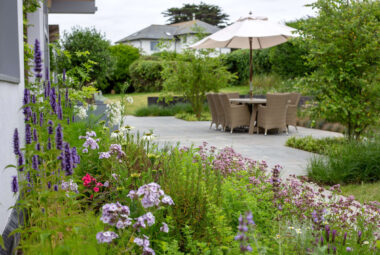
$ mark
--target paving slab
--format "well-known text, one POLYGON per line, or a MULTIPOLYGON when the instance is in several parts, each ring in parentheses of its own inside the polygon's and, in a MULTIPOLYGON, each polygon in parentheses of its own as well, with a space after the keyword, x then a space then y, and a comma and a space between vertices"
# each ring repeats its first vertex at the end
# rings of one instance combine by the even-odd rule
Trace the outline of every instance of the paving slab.
POLYGON ((285 146, 285 143, 290 136, 302 137, 311 135, 316 138, 331 137, 342 137, 342 134, 339 133, 307 128, 298 127, 298 132, 291 126, 288 135, 284 133, 278 134, 269 134, 266 136, 263 134, 250 134, 241 132, 237 133, 224 132, 220 130, 216 130, 214 126, 210 129, 210 121, 186 121, 170 117, 144 117, 126 116, 125 120, 127 124, 133 126, 141 133, 152 130, 161 144, 168 143, 174 145, 179 142, 183 146, 188 146, 193 145, 198 146, 205 142, 218 148, 222 148, 228 146, 232 147, 236 152, 240 153, 244 156, 256 160, 265 160, 268 164, 270 168, 279 163, 283 168, 282 173, 283 177, 292 174, 299 176, 307 174, 306 169, 308 161, 313 157, 318 155, 285 146))

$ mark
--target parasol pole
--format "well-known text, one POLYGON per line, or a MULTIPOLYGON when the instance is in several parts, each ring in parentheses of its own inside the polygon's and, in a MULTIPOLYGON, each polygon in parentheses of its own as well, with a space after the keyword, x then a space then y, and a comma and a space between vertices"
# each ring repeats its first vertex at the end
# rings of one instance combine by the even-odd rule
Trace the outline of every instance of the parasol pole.
POLYGON ((250 81, 249 82, 250 88, 250 92, 249 92, 251 100, 253 97, 253 86, 252 82, 253 78, 253 61, 252 57, 253 59, 252 52, 252 37, 249 37, 250 56, 249 62, 250 64, 249 77, 250 81))

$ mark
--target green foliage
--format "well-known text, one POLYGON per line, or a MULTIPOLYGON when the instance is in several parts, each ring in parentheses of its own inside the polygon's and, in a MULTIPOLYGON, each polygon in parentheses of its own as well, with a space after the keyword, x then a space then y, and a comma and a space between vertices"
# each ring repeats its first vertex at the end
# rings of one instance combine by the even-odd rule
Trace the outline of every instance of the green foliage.
POLYGON ((216 5, 212 5, 204 3, 205 2, 200 2, 200 4, 184 4, 183 7, 178 8, 178 7, 169 8, 169 9, 162 13, 164 17, 168 17, 169 24, 179 23, 180 22, 189 21, 193 20, 193 14, 195 14, 195 18, 202 21, 213 25, 222 27, 226 25, 228 20, 229 15, 223 13, 220 7, 216 5))
POLYGON ((110 76, 111 81, 114 83, 114 88, 117 93, 122 92, 122 84, 123 84, 130 80, 129 70, 129 66, 136 60, 140 57, 139 49, 132 46, 123 44, 118 44, 120 45, 115 45, 110 47, 110 53, 112 58, 115 65, 110 76))
POLYGON ((174 115, 177 119, 181 119, 187 121, 211 121, 212 118, 210 112, 202 112, 201 117, 198 119, 196 115, 192 113, 181 112, 174 115))
POLYGON ((311 67, 306 64, 305 56, 309 53, 306 45, 304 41, 300 39, 294 39, 286 43, 282 44, 275 47, 271 48, 269 52, 272 71, 284 77, 292 78, 296 77, 300 77, 304 76, 312 71, 311 67))
POLYGON ((190 102, 198 119, 200 118, 204 103, 206 99, 206 93, 210 91, 217 91, 221 88, 227 86, 229 82, 235 77, 229 73, 219 58, 212 58, 205 54, 196 55, 193 51, 184 51, 184 54, 180 55, 175 61, 165 62, 164 68, 162 72, 162 76, 164 80, 163 89, 164 94, 176 93, 184 96, 184 98, 190 102))
POLYGON ((374 182, 380 180, 380 142, 378 138, 377 140, 362 142, 352 141, 340 147, 339 151, 329 151, 327 159, 318 157, 312 159, 308 167, 308 176, 319 183, 330 184, 334 184, 339 183, 344 184, 366 182, 374 182))
MULTIPOLYGON (((86 63, 90 63, 93 65, 89 70, 89 79, 86 83, 90 82, 95 83, 95 86, 99 89, 104 89, 108 86, 106 79, 112 67, 110 52, 109 50, 110 42, 106 40, 104 35, 99 32, 94 28, 87 28, 73 27, 71 33, 65 32, 60 43, 61 47, 65 54, 70 56, 70 61, 67 61, 66 57, 62 56, 58 58, 58 65, 60 73, 64 68, 68 73, 72 69, 85 65, 87 70, 86 63), (88 54, 81 54, 86 53, 88 54)), ((80 71, 73 73, 79 80, 81 75, 80 71)))
POLYGON ((315 107, 315 115, 324 118, 329 121, 341 123, 347 127, 347 134, 349 138, 359 137, 367 127, 373 124, 379 119, 380 109, 380 100, 379 63, 380 59, 379 42, 379 16, 380 2, 367 0, 361 1, 353 0, 349 1, 343 0, 320 0, 310 5, 319 12, 317 17, 309 19, 303 23, 300 33, 307 42, 310 49, 308 60, 311 67, 317 69, 310 75, 307 90, 314 96, 317 103, 315 107))
POLYGON ((149 60, 138 60, 133 63, 129 66, 129 71, 131 78, 132 84, 137 92, 147 92, 160 91, 162 87, 162 81, 161 72, 163 69, 163 65, 161 61, 149 60))
POLYGON ((331 151, 339 151, 341 147, 347 143, 347 141, 343 138, 329 138, 331 137, 317 139, 310 136, 299 138, 293 136, 286 141, 286 146, 292 147, 298 149, 320 154, 327 154, 331 151))
POLYGON ((159 105, 153 105, 145 107, 140 108, 136 111, 135 115, 140 117, 145 116, 173 116, 179 113, 193 113, 192 108, 190 104, 178 103, 176 104, 164 107, 159 105))
MULTIPOLYGON (((249 77, 249 50, 235 50, 230 53, 222 56, 224 64, 227 66, 228 71, 236 74, 238 78, 231 84, 235 85, 239 85, 243 84, 248 83, 249 77)), ((263 74, 268 74, 271 70, 271 65, 269 57, 269 49, 264 49, 262 50, 257 50, 253 51, 253 71, 254 75, 263 74)))

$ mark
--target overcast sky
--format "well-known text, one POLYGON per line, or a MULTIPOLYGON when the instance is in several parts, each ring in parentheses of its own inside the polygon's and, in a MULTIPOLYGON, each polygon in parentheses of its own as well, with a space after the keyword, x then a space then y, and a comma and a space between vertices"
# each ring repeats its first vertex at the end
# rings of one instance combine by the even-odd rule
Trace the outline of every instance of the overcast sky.
MULTIPOLYGON (((152 24, 165 24, 167 19, 163 17, 162 12, 172 7, 180 7, 185 3, 192 3, 199 4, 201 0, 102 0, 95 0, 98 11, 94 14, 49 14, 49 24, 59 24, 61 35, 64 30, 70 31, 72 27, 78 25, 84 27, 94 27, 104 33, 112 43, 152 24)), ((304 17, 308 15, 313 15, 313 10, 309 7, 304 6, 313 2, 316 0, 203 0, 203 2, 220 6, 223 12, 229 15, 230 23, 243 16, 247 16, 250 10, 255 16, 265 16, 272 20, 281 22, 293 20, 304 17)))

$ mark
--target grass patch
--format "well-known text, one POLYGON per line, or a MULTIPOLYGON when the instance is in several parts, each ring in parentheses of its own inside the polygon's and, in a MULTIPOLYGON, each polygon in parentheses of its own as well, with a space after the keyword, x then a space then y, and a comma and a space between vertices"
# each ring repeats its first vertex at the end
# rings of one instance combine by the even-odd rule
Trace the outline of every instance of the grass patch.
POLYGON ((316 139, 311 136, 307 136, 301 138, 293 137, 289 138, 286 142, 286 146, 315 153, 327 155, 330 151, 339 151, 340 147, 348 142, 345 138, 339 137, 330 138, 330 137, 318 139, 316 139))
POLYGON ((157 105, 154 105, 142 107, 136 110, 135 115, 140 117, 147 116, 173 116, 179 113, 192 113, 192 109, 190 104, 187 104, 179 103, 174 105, 166 107, 161 106, 157 105))
POLYGON ((353 195, 355 196, 355 199, 362 203, 372 201, 380 201, 380 182, 374 182, 376 183, 371 183, 355 184, 345 185, 341 187, 342 193, 342 194, 346 196, 353 195))
POLYGON ((310 161, 308 168, 308 173, 309 177, 318 183, 321 183, 330 185, 338 183, 343 184, 350 184, 366 182, 367 183, 372 183, 380 180, 380 139, 375 139, 371 141, 363 142, 352 141, 340 146, 338 150, 329 150, 328 157, 316 157, 310 161))
POLYGON ((202 113, 201 118, 202 119, 198 120, 195 114, 191 113, 181 112, 183 113, 177 113, 175 116, 176 118, 181 119, 187 121, 209 121, 213 118, 211 118, 211 114, 208 112, 206 112, 202 113))
MULTIPOLYGON (((130 115, 135 115, 136 111, 140 108, 145 107, 147 107, 147 98, 150 97, 155 96, 159 96, 159 92, 152 92, 154 93, 148 92, 150 93, 136 93, 126 94, 126 96, 131 96, 133 99, 133 104, 127 106, 127 114, 130 115)), ((120 101, 122 95, 118 94, 107 94, 105 95, 104 95, 107 99, 105 103, 109 103, 117 101, 120 101)))

